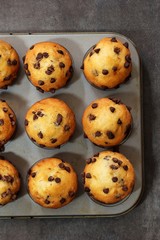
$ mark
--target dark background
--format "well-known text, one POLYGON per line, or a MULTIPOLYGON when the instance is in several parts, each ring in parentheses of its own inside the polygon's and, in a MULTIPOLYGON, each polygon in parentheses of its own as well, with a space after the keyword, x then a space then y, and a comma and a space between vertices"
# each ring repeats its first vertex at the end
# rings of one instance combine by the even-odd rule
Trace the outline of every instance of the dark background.
POLYGON ((144 111, 143 115, 144 137, 144 153, 145 175, 145 192, 142 200, 139 206, 126 215, 117 218, 69 219, 58 219, 0 220, 0 240, 13 239, 28 239, 65 239, 105 239, 110 240, 129 239, 140 240, 160 239, 160 165, 159 160, 160 139, 159 135, 160 131, 160 110, 159 106, 160 102, 160 63, 160 0, 142 0, 138 1, 134 0, 110 0, 106 1, 100 0, 60 0, 56 1, 46 0, 27 1, 21 0, 0 0, 0 32, 52 32, 95 31, 117 32, 127 36, 135 43, 139 51, 141 57, 143 70, 143 103, 144 111))

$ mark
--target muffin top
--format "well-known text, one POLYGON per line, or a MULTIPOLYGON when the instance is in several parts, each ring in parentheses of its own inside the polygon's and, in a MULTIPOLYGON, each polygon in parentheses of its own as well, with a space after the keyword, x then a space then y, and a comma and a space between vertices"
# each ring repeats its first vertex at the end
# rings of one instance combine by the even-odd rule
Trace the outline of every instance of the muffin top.
POLYGON ((0 88, 2 89, 6 89, 8 85, 11 85, 15 79, 16 79, 20 64, 19 61, 19 57, 15 49, 8 43, 4 41, 0 40, 0 88))
POLYGON ((47 98, 37 102, 30 107, 26 115, 25 120, 25 128, 28 135, 33 142, 37 144, 41 147, 53 148, 58 147, 68 141, 74 132, 75 128, 75 117, 73 112, 70 108, 64 101, 54 98, 47 98))
POLYGON ((106 147, 118 145, 127 137, 131 129, 132 119, 131 113, 130 112, 130 108, 126 107, 127 106, 120 101, 120 100, 112 98, 102 98, 92 101, 91 103, 85 110, 83 114, 82 121, 83 129, 86 136, 90 141, 99 146, 106 147))
POLYGON ((132 191, 135 181, 135 174, 133 166, 131 163, 123 154, 115 152, 109 151, 103 151, 90 158, 86 161, 87 163, 84 169, 83 177, 84 181, 84 186, 85 190, 93 199, 103 203, 108 204, 115 203, 123 199, 129 195, 132 191))
POLYGON ((28 78, 35 87, 41 92, 50 92, 54 93, 57 89, 61 88, 66 85, 67 81, 71 78, 73 69, 72 66, 72 61, 71 56, 67 49, 64 48, 64 47, 57 43, 51 42, 40 42, 35 44, 34 44, 27 52, 24 58, 23 57, 24 63, 24 67, 26 74, 28 78))
POLYGON ((20 187, 20 179, 19 174, 16 168, 7 160, 2 159, 2 157, 0 157, 0 204, 3 205, 4 205, 16 199, 18 191, 19 191, 20 187))
POLYGON ((85 76, 88 81, 95 86, 104 89, 110 88, 115 88, 119 86, 119 85, 129 78, 131 73, 132 67, 131 60, 130 51, 128 47, 128 43, 124 43, 124 44, 119 40, 115 38, 110 38, 106 37, 106 38, 101 39, 96 45, 91 48, 85 57, 82 67, 85 76))
POLYGON ((28 190, 29 194, 34 201, 44 207, 49 208, 59 208, 71 202, 75 196, 76 195, 78 182, 77 181, 77 176, 74 170, 70 164, 61 160, 62 159, 54 158, 47 158, 39 161, 33 165, 29 171, 28 176, 28 190))
POLYGON ((0 102, 0 149, 3 150, 3 146, 8 142, 14 133, 16 128, 16 117, 13 111, 9 106, 6 101, 1 99, 0 102))

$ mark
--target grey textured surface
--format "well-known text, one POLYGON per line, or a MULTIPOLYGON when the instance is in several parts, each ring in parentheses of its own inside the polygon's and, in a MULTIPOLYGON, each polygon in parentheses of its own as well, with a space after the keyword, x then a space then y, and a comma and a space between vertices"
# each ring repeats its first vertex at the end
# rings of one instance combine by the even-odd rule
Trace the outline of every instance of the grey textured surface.
POLYGON ((139 1, 127 0, 129 1, 117 0, 114 1, 110 0, 106 1, 98 0, 83 1, 73 0, 55 1, 47 0, 35 1, 27 0, 29 1, 18 0, 6 1, 0 0, 0 32, 32 32, 73 31, 109 31, 118 32, 127 36, 135 42, 139 51, 142 60, 143 68, 143 86, 144 98, 143 102, 144 108, 144 134, 145 166, 145 192, 143 200, 139 206, 127 215, 118 218, 110 219, 106 218, 90 219, 55 219, 9 220, 0 220, 0 239, 2 240, 11 238, 16 239, 86 239, 137 239, 135 240, 143 239, 147 240, 154 239, 160 239, 160 230, 159 226, 160 220, 160 177, 159 148, 160 141, 159 132, 160 111, 159 107, 160 101, 159 93, 160 87, 159 81, 160 71, 159 65, 160 47, 159 38, 160 40, 160 0, 147 1, 143 0, 139 1))

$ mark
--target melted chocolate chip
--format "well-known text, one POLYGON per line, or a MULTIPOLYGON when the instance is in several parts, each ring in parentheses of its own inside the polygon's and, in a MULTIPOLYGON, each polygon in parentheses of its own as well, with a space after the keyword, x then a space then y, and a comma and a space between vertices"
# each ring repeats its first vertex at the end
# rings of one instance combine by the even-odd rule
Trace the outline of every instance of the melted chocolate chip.
POLYGON ((38 119, 38 117, 35 113, 33 116, 33 119, 34 121, 38 119))
POLYGON ((103 69, 102 72, 103 75, 107 75, 109 72, 107 69, 103 69))
POLYGON ((90 189, 87 187, 84 188, 85 192, 90 192, 90 189))
POLYGON ((52 83, 56 82, 56 79, 55 78, 51 78, 50 81, 50 83, 52 83))
POLYGON ((49 56, 50 55, 46 52, 44 52, 43 55, 43 57, 48 58, 49 56))
POLYGON ((109 193, 109 188, 104 188, 103 191, 106 195, 107 194, 109 193))
POLYGON ((125 68, 129 68, 130 64, 129 62, 125 62, 124 65, 125 68))
POLYGON ((119 119, 118 118, 117 124, 121 125, 122 123, 123 122, 119 119))
POLYGON ((57 117, 55 124, 57 126, 59 126, 61 123, 63 119, 63 116, 60 114, 58 114, 57 117))
POLYGON ((92 121, 96 119, 96 116, 92 114, 91 114, 88 116, 90 121, 92 121))
POLYGON ((31 74, 29 70, 26 70, 26 74, 27 76, 31 76, 31 74))
POLYGON ((3 180, 9 183, 13 183, 14 179, 11 175, 4 175, 3 180))
POLYGON ((48 181, 51 181, 49 182, 54 181, 54 177, 53 176, 49 176, 48 179, 48 181))
POLYGON ((22 58, 23 64, 25 61, 26 56, 23 56, 22 58))
POLYGON ((89 55, 91 57, 94 53, 94 51, 91 51, 89 55))
POLYGON ((95 137, 99 137, 103 134, 99 131, 95 132, 95 137))
POLYGON ((111 37, 111 42, 117 42, 117 40, 114 36, 112 39, 111 37))
POLYGON ((92 162, 92 158, 90 158, 86 160, 86 163, 89 164, 92 162))
POLYGON ((71 197, 71 198, 75 196, 75 192, 71 191, 68 192, 69 197, 71 197))
POLYGON ((87 178, 92 178, 91 174, 90 173, 86 173, 85 176, 87 178))
POLYGON ((46 146, 43 144, 39 144, 40 147, 43 148, 46 146))
POLYGON ((27 125, 28 127, 29 122, 26 118, 24 123, 26 127, 27 125))
POLYGON ((88 138, 88 137, 85 132, 83 135, 84 138, 88 138))
POLYGON ((113 113, 115 110, 115 108, 114 107, 110 107, 110 111, 113 113))
POLYGON ((6 112, 8 112, 8 109, 5 107, 3 107, 3 111, 6 112))
POLYGON ((64 127, 64 131, 69 131, 70 130, 70 126, 69 125, 65 125, 64 127))
POLYGON ((113 101, 113 102, 117 104, 121 104, 121 100, 120 99, 112 98, 110 97, 109 99, 113 101))
POLYGON ((6 198, 4 197, 8 196, 8 192, 3 192, 1 195, 2 198, 6 198))
POLYGON ((119 167, 122 163, 122 161, 116 158, 112 158, 112 160, 114 163, 118 163, 119 167))
POLYGON ((128 42, 126 42, 123 44, 128 50, 129 45, 128 42))
POLYGON ((58 183, 62 182, 61 181, 61 179, 57 177, 56 179, 55 177, 55 182, 58 183))
POLYGON ((40 64, 41 63, 37 62, 32 66, 36 69, 40 69, 40 64))
POLYGON ((50 138, 51 143, 53 143, 57 142, 57 139, 56 138, 52 138, 51 140, 50 138))
POLYGON ((10 75, 4 78, 3 80, 5 81, 9 81, 12 77, 11 73, 10 75))
POLYGON ((31 138, 32 143, 33 142, 35 142, 37 141, 33 138, 31 138))
POLYGON ((118 54, 120 53, 120 48, 116 47, 115 46, 114 51, 117 55, 118 54))
POLYGON ((61 50, 57 50, 57 51, 59 54, 64 55, 64 52, 61 50))
POLYGON ((95 156, 93 157, 99 157, 99 153, 97 153, 93 155, 95 156))
POLYGON ((128 191, 128 187, 125 185, 123 186, 122 187, 123 192, 124 191, 128 191))
POLYGON ((129 54, 125 56, 125 60, 129 63, 131 63, 131 58, 129 54))
POLYGON ((61 198, 60 203, 62 204, 67 201, 66 200, 65 198, 61 198))
POLYGON ((34 47, 34 46, 33 44, 30 48, 31 51, 34 47))
POLYGON ((43 117, 45 115, 40 111, 38 111, 37 114, 39 117, 43 117))
POLYGON ((124 165, 123 168, 125 171, 128 171, 128 166, 126 165, 124 165))
POLYGON ((56 89, 55 91, 55 88, 51 88, 48 90, 52 93, 55 93, 56 89))
POLYGON ((3 126, 4 124, 4 120, 2 119, 0 119, 0 126, 3 126))
POLYGON ((17 60, 15 58, 12 62, 12 65, 15 65, 13 66, 17 65, 17 60))
POLYGON ((112 164, 111 166, 110 164, 110 168, 113 170, 117 170, 118 168, 118 166, 112 164))
POLYGON ((28 70, 28 64, 26 64, 28 63, 24 64, 24 69, 27 70, 28 70))
POLYGON ((115 66, 113 66, 112 69, 115 73, 117 71, 117 67, 115 66))
POLYGON ((98 54, 100 50, 100 48, 98 48, 96 49, 93 50, 98 54))
POLYGON ((43 137, 43 135, 41 131, 37 134, 38 136, 38 137, 42 139, 43 137))
POLYGON ((40 80, 38 81, 38 85, 42 86, 43 84, 44 86, 44 81, 40 80))
POLYGON ((44 90, 41 88, 37 86, 36 88, 39 92, 44 93, 44 90))
POLYGON ((7 61, 7 65, 10 66, 12 65, 12 62, 9 58, 7 61))
POLYGON ((60 68, 65 68, 65 64, 62 62, 60 62, 59 65, 60 68))
POLYGON ((92 106, 93 110, 94 109, 98 107, 98 104, 97 103, 93 103, 92 106))
POLYGON ((42 53, 38 53, 36 59, 37 60, 42 60, 43 56, 43 54, 42 53))
POLYGON ((109 139, 114 139, 115 135, 110 131, 106 131, 108 132, 106 133, 109 139))
POLYGON ((50 201, 47 199, 43 202, 48 205, 49 203, 50 205, 50 201))
POLYGON ((114 182, 117 182, 118 180, 118 178, 116 177, 112 177, 112 181, 114 182))
POLYGON ((32 172, 34 173, 31 173, 32 178, 35 178, 36 174, 36 172, 32 172))
POLYGON ((97 70, 95 69, 93 70, 92 71, 92 72, 94 76, 98 76, 99 75, 97 70))
POLYGON ((45 72, 47 75, 51 75, 54 70, 55 70, 53 65, 50 66, 50 68, 49 66, 45 72))
POLYGON ((64 163, 63 162, 58 165, 61 169, 62 169, 66 168, 65 167, 64 163))
POLYGON ((80 69, 84 70, 84 63, 83 63, 80 68, 80 69))
POLYGON ((71 170, 70 169, 68 166, 65 166, 65 170, 70 173, 71 170))

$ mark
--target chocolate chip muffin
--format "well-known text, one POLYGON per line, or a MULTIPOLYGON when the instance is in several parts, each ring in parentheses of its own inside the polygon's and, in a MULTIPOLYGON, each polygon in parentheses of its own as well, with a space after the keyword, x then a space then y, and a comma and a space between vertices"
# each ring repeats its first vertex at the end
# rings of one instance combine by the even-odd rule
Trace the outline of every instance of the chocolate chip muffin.
POLYGON ((19 174, 17 170, 9 161, 4 159, 5 158, 0 157, 0 205, 4 205, 16 199, 17 197, 17 193, 19 192, 20 188, 20 178, 19 174))
POLYGON ((19 61, 19 57, 15 49, 8 43, 4 41, 0 40, 0 89, 7 89, 7 87, 13 83, 15 79, 16 79, 20 64, 19 61))
POLYGON ((16 118, 15 114, 11 108, 9 106, 5 100, 0 99, 0 151, 3 151, 4 149, 4 145, 10 140, 14 133, 16 128, 16 118))
POLYGON ((46 98, 33 104, 28 111, 25 118, 25 128, 28 135, 31 140, 39 146, 42 147, 52 148, 59 147, 68 141, 74 132, 75 128, 75 117, 73 112, 67 104, 61 100, 54 98, 46 98))
POLYGON ((69 79, 71 78, 73 70, 72 65, 72 61, 71 56, 67 49, 57 43, 51 42, 39 42, 41 43, 37 43, 30 48, 27 52, 23 59, 25 72, 28 78, 31 82, 36 88, 38 90, 41 92, 49 92, 54 93, 55 91, 56 90, 61 88, 65 86, 69 79))
POLYGON ((107 147, 119 145, 127 137, 131 130, 132 122, 132 117, 130 111, 131 108, 128 107, 119 100, 118 99, 110 98, 102 98, 100 99, 94 100, 85 110, 83 114, 82 121, 83 128, 85 136, 86 137, 92 142, 97 145, 103 147, 107 147))
POLYGON ((86 78, 89 82, 90 83, 95 86, 102 89, 108 89, 116 88, 130 77, 132 68, 130 52, 127 41, 124 45, 122 42, 114 37, 115 38, 110 38, 106 37, 106 38, 101 39, 98 43, 89 50, 84 59, 82 66, 83 72, 86 78))
POLYGON ((74 170, 70 164, 61 160, 62 159, 54 158, 46 158, 39 161, 35 164, 31 168, 28 173, 28 191, 30 196, 33 200, 34 201, 44 207, 49 208, 59 208, 71 202, 75 197, 77 190, 78 183, 77 178, 77 176, 74 170))
POLYGON ((105 204, 112 204, 118 202, 123 199, 130 195, 134 186, 135 180, 135 174, 133 166, 129 160, 123 155, 119 153, 110 151, 103 151, 88 159, 83 173, 84 187, 85 190, 89 195, 92 199, 105 204))

